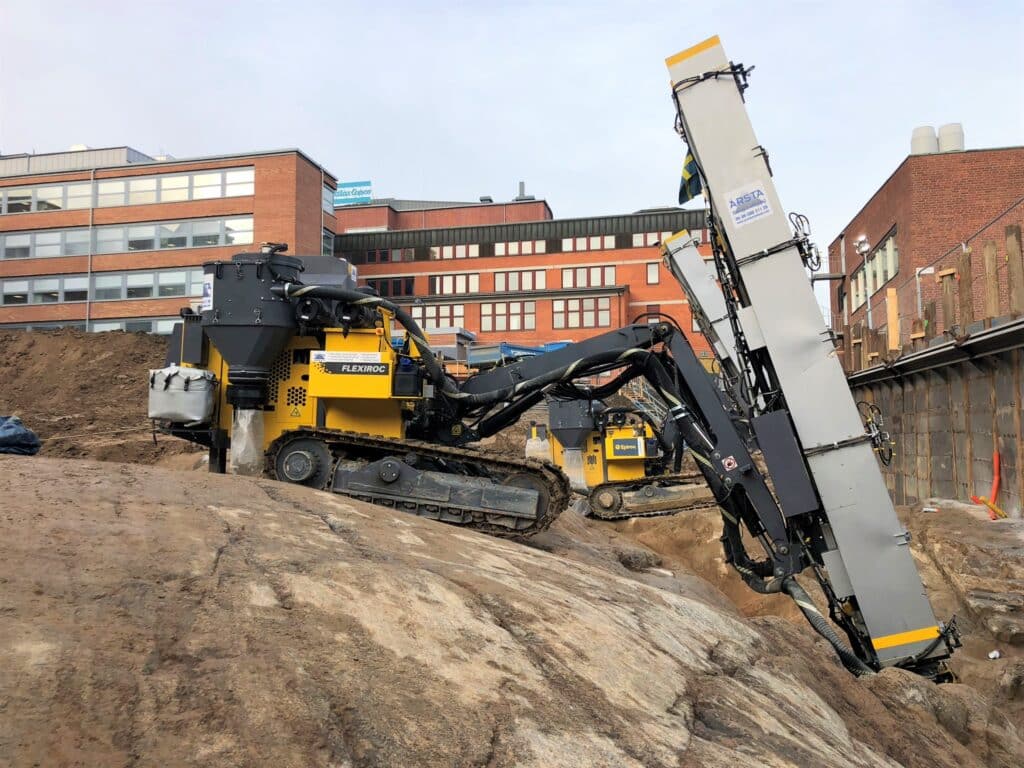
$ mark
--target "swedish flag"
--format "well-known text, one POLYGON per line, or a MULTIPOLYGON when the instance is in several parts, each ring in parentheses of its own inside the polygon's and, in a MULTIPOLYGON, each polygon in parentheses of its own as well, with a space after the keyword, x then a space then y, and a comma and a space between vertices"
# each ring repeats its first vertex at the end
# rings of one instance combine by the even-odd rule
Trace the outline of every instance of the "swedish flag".
POLYGON ((692 152, 688 152, 683 166, 678 198, 679 204, 683 204, 693 199, 702 193, 702 186, 696 162, 692 152))

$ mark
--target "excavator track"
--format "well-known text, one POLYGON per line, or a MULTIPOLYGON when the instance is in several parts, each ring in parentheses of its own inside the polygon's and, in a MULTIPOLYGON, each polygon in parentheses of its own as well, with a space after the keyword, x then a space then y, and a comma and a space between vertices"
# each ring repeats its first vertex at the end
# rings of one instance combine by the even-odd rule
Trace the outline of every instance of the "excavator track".
MULTIPOLYGON (((414 454, 419 459, 443 464, 447 461, 472 466, 479 475, 468 475, 477 478, 500 478, 492 484, 499 486, 502 478, 526 477, 546 500, 538 517, 522 527, 513 529, 487 520, 487 514, 474 514, 471 522, 451 524, 503 538, 519 538, 531 536, 544 530, 567 508, 571 497, 571 491, 567 477, 554 465, 534 459, 519 459, 491 453, 475 448, 446 446, 413 439, 395 439, 338 430, 308 428, 287 432, 272 443, 266 453, 266 470, 269 477, 286 482, 295 482, 278 473, 278 455, 283 448, 297 440, 319 441, 331 452, 334 463, 325 485, 318 486, 349 497, 433 519, 442 519, 437 503, 410 497, 397 503, 394 498, 377 495, 372 492, 349 492, 332 488, 330 479, 341 462, 352 461, 369 464, 383 457, 403 458, 414 454)), ((452 472, 457 477, 468 476, 452 472)))
POLYGON ((641 481, 634 480, 602 483, 591 490, 586 501, 586 512, 588 517, 605 521, 612 521, 669 516, 694 509, 716 505, 715 499, 700 473, 681 473, 656 476, 645 478, 641 481))

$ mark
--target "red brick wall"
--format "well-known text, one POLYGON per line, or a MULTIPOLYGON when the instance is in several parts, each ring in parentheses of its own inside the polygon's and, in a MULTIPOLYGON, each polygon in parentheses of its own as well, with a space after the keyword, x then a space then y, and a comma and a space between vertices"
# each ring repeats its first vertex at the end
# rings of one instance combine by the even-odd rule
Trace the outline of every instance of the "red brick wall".
MULTIPOLYGON (((934 267, 936 272, 957 267, 963 242, 972 249, 972 275, 957 278, 970 280, 973 298, 971 314, 976 320, 982 318, 984 289, 987 278, 982 271, 984 242, 995 242, 1000 270, 1000 313, 1007 312, 1005 226, 1022 222, 1022 205, 1007 211, 1024 196, 1024 147, 909 156, 846 227, 846 273, 849 277, 863 261, 854 249, 857 238, 865 234, 874 249, 895 224, 897 228, 897 243, 900 253, 899 272, 871 298, 873 328, 886 326, 886 288, 897 288, 902 345, 908 344, 911 327, 918 318, 916 268, 934 267)), ((965 316, 959 308, 954 319, 942 317, 942 289, 934 274, 923 274, 919 280, 922 305, 936 304, 936 324, 927 330, 929 338, 943 332, 965 316)), ((838 328, 844 323, 838 307, 835 283, 829 284, 833 324, 838 328)), ((839 237, 829 247, 829 271, 840 272, 839 237)), ((866 323, 867 310, 865 305, 849 313, 849 324, 866 323)), ((851 288, 846 280, 848 297, 851 288)))
MULTIPOLYGON (((525 331, 480 332, 479 302, 496 299, 480 299, 466 294, 432 297, 432 303, 461 304, 465 306, 464 326, 477 335, 477 342, 484 343, 510 342, 530 345, 562 340, 581 340, 630 323, 650 305, 659 305, 661 311, 673 317, 684 330, 697 351, 710 351, 702 335, 692 332, 692 317, 686 297, 674 279, 663 266, 659 266, 659 283, 647 285, 647 263, 661 263, 659 247, 642 247, 526 256, 484 257, 471 259, 359 265, 361 283, 367 278, 402 275, 415 277, 415 296, 429 297, 429 277, 435 274, 480 273, 480 293, 495 292, 494 272, 545 269, 546 292, 536 294, 508 294, 504 301, 537 301, 537 330, 525 331), (553 329, 552 324, 552 294, 562 293, 562 267, 584 265, 616 265, 616 286, 625 286, 625 291, 619 296, 613 296, 611 326, 587 329, 553 329)), ((709 246, 701 246, 702 253, 710 254, 709 246)))
MULTIPOLYGON (((254 166, 255 195, 250 196, 93 209, 93 225, 113 224, 242 215, 254 216, 254 245, 96 255, 91 258, 93 272, 197 266, 208 260, 227 259, 241 250, 255 250, 265 241, 289 243, 291 253, 320 254, 322 226, 335 230, 334 216, 321 211, 321 169, 297 152, 276 155, 241 157, 212 161, 153 164, 96 171, 96 179, 193 171, 213 168, 254 166)), ((87 209, 0 215, 0 232, 88 226, 90 213, 87 209)), ((0 261, 0 278, 86 273, 89 267, 88 256, 0 261)), ((91 317, 138 317, 175 315, 187 298, 155 300, 127 300, 119 302, 93 302, 91 317)), ((0 307, 0 323, 43 322, 85 318, 85 303, 0 307)), ((0 186, 10 187, 90 179, 89 171, 0 180, 0 186)), ((326 181, 333 186, 334 178, 327 174, 326 181)))

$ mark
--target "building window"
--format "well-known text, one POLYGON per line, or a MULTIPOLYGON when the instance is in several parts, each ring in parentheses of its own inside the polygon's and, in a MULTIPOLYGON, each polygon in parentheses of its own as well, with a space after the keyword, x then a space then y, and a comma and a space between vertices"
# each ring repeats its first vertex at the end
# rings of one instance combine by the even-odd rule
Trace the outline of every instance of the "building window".
POLYGON ((661 322, 662 318, 659 316, 661 312, 660 304, 647 304, 645 310, 645 314, 647 315, 646 320, 648 324, 653 325, 661 322))
POLYGON ((151 298, 154 294, 154 277, 152 273, 134 273, 126 276, 126 298, 132 299, 139 298, 151 298))
POLYGON ((434 295, 447 295, 471 293, 479 293, 479 273, 466 274, 435 275, 430 277, 429 286, 429 294, 434 295))
POLYGON ((322 189, 322 210, 327 213, 334 214, 334 190, 328 186, 324 185, 322 189))
POLYGON ((480 305, 481 317, 480 324, 481 332, 499 332, 528 331, 536 329, 536 301, 515 301, 513 302, 502 302, 484 303, 480 305))
POLYGON ((157 184, 157 178, 142 178, 140 179, 131 179, 128 183, 128 204, 131 205, 156 203, 158 199, 157 184))
MULTIPOLYGON (((254 169, 250 167, 199 172, 99 180, 95 182, 74 182, 0 190, 0 214, 12 214, 39 211, 84 209, 92 206, 95 192, 95 206, 100 207, 149 204, 250 195, 254 194, 254 169)), ((328 211, 333 213, 333 204, 328 211)))
POLYGON ((459 327, 464 326, 464 304, 454 304, 452 305, 414 305, 411 309, 412 317, 427 330, 440 328, 459 327))
POLYGON ((865 260, 851 275, 851 308, 855 311, 899 272, 899 253, 895 238, 896 230, 892 229, 878 246, 867 256, 865 260))
POLYGON ((542 240, 531 240, 531 241, 497 242, 494 245, 494 256, 517 255, 525 255, 542 254, 546 252, 546 241, 542 240))
POLYGON ((647 263, 646 272, 646 281, 648 285, 657 284, 660 282, 660 264, 656 262, 647 263))
POLYGON ((393 296, 411 296, 415 295, 414 287, 415 281, 413 277, 403 277, 399 278, 384 278, 368 279, 366 282, 368 286, 376 290, 380 296, 384 297, 393 296))
POLYGON ((599 266, 567 268, 562 269, 562 289, 572 288, 607 287, 616 285, 616 266, 599 266))
POLYGON ((558 299, 553 301, 553 328, 557 330, 602 327, 607 327, 611 325, 611 297, 600 297, 598 298, 568 299, 558 299))
MULTIPOLYGON (((253 218, 249 216, 225 219, 191 220, 142 225, 120 225, 96 227, 93 231, 93 252, 100 254, 210 246, 251 244, 253 240, 253 218)), ((89 231, 86 227, 63 230, 41 230, 29 233, 12 233, 0 236, 0 259, 39 258, 88 254, 90 246, 89 231)))
POLYGON ((562 239, 562 251, 565 252, 595 250, 610 249, 615 249, 615 235, 594 235, 588 236, 562 239))
POLYGON ((2 294, 2 301, 3 305, 11 305, 28 304, 29 281, 25 280, 7 280, 0 283, 2 294))
POLYGON ((334 241, 334 233, 327 228, 323 228, 322 233, 322 256, 329 256, 333 255, 334 241))
MULTIPOLYGON (((203 269, 179 270, 162 270, 142 272, 121 272, 99 273, 93 276, 93 299, 99 301, 152 298, 158 295, 162 297, 187 295, 200 296, 202 292, 203 269)), ((5 304, 36 304, 80 302, 88 299, 89 278, 85 275, 70 275, 61 277, 47 276, 4 281, 2 287, 5 304)))
POLYGON ((496 272, 494 278, 495 282, 494 287, 495 292, 506 292, 541 290, 546 289, 546 270, 525 270, 527 271, 503 272, 496 272))

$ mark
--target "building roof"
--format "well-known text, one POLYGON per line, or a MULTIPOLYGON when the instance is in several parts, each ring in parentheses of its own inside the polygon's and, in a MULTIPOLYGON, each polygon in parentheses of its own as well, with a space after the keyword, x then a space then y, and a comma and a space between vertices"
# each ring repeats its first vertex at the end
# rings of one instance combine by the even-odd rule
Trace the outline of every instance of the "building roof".
POLYGON ((334 183, 338 178, 299 148, 287 148, 182 158, 154 158, 130 147, 123 146, 95 149, 75 150, 53 153, 33 154, 23 153, 0 156, 0 178, 20 176, 40 176, 82 170, 103 170, 108 168, 150 166, 175 165, 288 154, 297 154, 322 171, 334 183))
POLYGON ((702 209, 669 208, 651 212, 642 212, 612 216, 544 220, 501 224, 480 224, 457 227, 418 229, 386 230, 370 232, 340 233, 335 236, 335 253, 386 248, 404 248, 475 243, 549 239, 602 235, 627 235, 643 232, 658 232, 702 229, 706 226, 705 213, 702 209))
POLYGON ((849 228, 861 215, 878 195, 903 168, 910 162, 930 162, 932 158, 947 158, 952 155, 958 156, 994 152, 1017 151, 1024 151, 1024 145, 1013 145, 1015 146, 988 148, 979 148, 941 152, 932 152, 920 154, 910 154, 905 157, 890 174, 868 198, 860 208, 834 237, 829 244, 829 249, 836 245, 849 228))
POLYGON ((386 198, 374 198, 368 203, 355 204, 351 207, 359 206, 364 207, 387 206, 396 211, 411 211, 426 210, 487 205, 487 203, 475 202, 445 201, 407 200, 390 197, 386 198))

